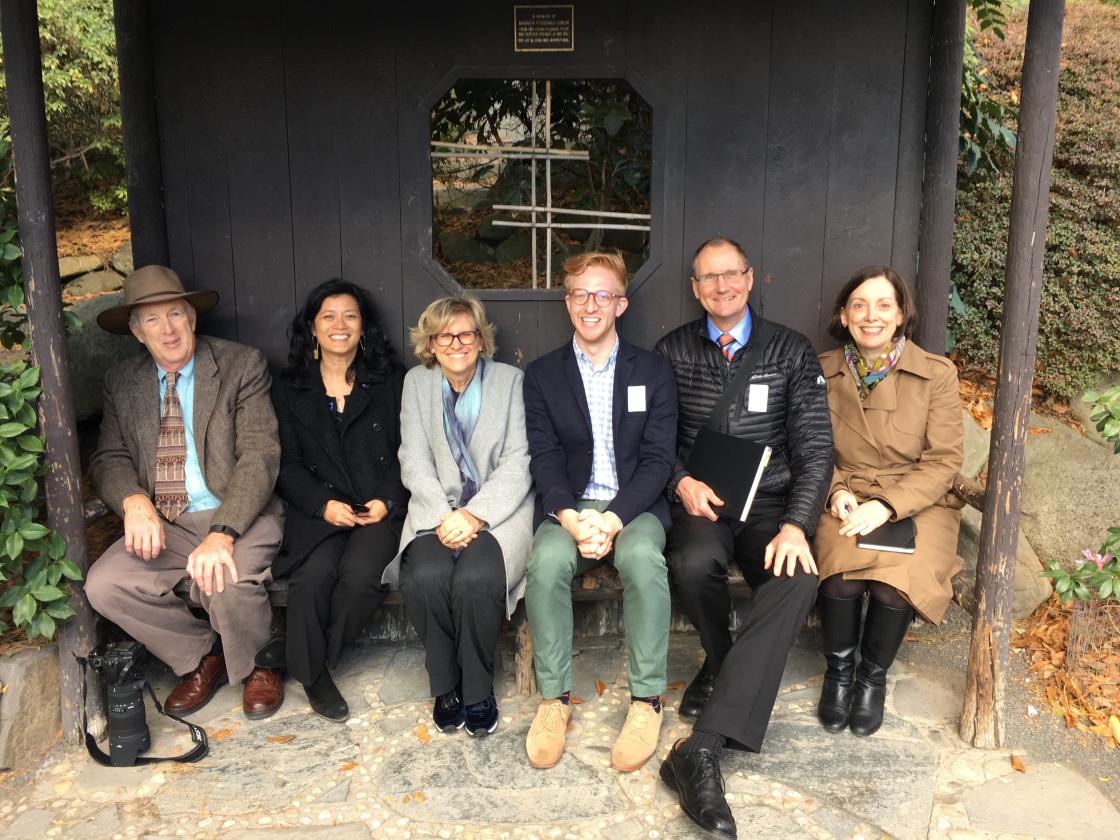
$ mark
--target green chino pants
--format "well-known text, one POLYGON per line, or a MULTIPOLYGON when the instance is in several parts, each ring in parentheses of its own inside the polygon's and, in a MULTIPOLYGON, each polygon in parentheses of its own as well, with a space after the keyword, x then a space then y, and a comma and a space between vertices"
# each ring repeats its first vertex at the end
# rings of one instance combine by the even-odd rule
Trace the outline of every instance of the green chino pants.
MULTIPOLYGON (((533 642, 534 663, 541 696, 551 700, 572 688, 572 659, 573 629, 571 580, 601 562, 611 562, 617 570, 623 587, 623 622, 628 653, 627 672, 632 695, 646 698, 664 693, 666 686, 666 668, 670 614, 670 599, 664 550, 667 535, 657 517, 647 512, 636 517, 616 536, 612 552, 599 562, 581 558, 574 540, 555 520, 548 519, 537 528, 527 570, 525 601, 533 642)), ((608 501, 578 501, 577 510, 592 508, 600 512, 606 509, 608 501)))

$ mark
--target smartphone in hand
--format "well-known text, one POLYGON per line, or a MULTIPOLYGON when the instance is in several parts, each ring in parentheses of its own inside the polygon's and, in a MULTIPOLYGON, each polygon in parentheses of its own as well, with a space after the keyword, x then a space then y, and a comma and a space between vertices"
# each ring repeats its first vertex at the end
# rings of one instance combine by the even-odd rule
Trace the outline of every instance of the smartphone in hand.
POLYGON ((352 511, 356 514, 360 516, 364 516, 370 514, 367 506, 363 504, 355 504, 351 503, 350 506, 352 511))

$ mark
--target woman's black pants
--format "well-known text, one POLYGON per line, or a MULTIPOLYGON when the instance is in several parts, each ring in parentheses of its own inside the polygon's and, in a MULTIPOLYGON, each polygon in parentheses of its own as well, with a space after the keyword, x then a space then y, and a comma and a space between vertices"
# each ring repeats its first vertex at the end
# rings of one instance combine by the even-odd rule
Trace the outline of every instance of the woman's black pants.
POLYGON ((289 674, 306 686, 313 684, 325 666, 332 669, 337 666, 342 649, 357 637, 384 600, 386 591, 380 582, 385 568, 397 553, 401 522, 387 519, 377 523, 333 534, 315 547, 289 577, 287 608, 287 632, 286 657, 289 674))
POLYGON ((494 656, 502 621, 505 616, 506 584, 502 550, 490 532, 483 531, 455 558, 453 550, 442 545, 434 534, 425 534, 414 539, 405 550, 400 573, 400 585, 407 615, 425 646, 431 696, 438 697, 461 685, 462 700, 467 705, 483 701, 493 690, 494 656))

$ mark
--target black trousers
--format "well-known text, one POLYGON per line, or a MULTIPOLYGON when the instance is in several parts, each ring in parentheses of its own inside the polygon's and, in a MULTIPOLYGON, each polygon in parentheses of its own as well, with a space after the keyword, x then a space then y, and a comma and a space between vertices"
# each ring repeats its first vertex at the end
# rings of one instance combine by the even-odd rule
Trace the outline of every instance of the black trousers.
POLYGON ((406 613, 424 644, 431 693, 435 698, 461 685, 462 701, 467 704, 481 702, 492 692, 495 651, 505 610, 506 590, 505 570, 501 548, 490 532, 483 531, 456 559, 452 550, 442 545, 434 534, 425 534, 414 539, 405 550, 400 571, 400 586, 404 599, 406 613))
POLYGON ((335 668, 343 648, 357 637, 384 600, 386 592, 380 581, 384 570, 396 554, 400 532, 400 521, 384 521, 334 534, 319 544, 289 576, 286 655, 289 674, 305 685, 310 685, 319 677, 324 667, 335 668))
POLYGON ((766 547, 777 533, 784 505, 772 500, 758 499, 746 523, 689 516, 679 504, 672 507, 673 525, 668 541, 669 573, 683 608, 698 632, 710 666, 720 671, 713 694, 696 727, 723 735, 734 746, 756 752, 760 751, 790 649, 816 598, 817 576, 803 573, 799 565, 794 575, 777 577, 763 567, 766 547), (745 622, 738 639, 732 642, 729 624, 731 601, 727 583, 728 565, 734 558, 752 589, 745 622))

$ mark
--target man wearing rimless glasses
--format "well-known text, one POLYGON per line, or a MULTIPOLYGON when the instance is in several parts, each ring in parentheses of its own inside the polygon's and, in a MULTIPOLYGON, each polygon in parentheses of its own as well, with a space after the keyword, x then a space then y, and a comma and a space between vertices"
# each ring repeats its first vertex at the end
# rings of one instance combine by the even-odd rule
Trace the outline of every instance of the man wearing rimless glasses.
POLYGON ((631 703, 625 724, 612 749, 611 766, 623 772, 638 770, 655 751, 662 720, 660 696, 665 690, 670 603, 664 549, 670 510, 663 492, 674 461, 677 402, 674 373, 666 359, 628 343, 617 334, 616 320, 627 309, 625 264, 617 253, 589 253, 570 258, 564 265, 567 309, 576 333, 571 342, 531 363, 525 371, 524 392, 531 471, 537 494, 534 543, 528 563, 525 598, 538 684, 543 699, 527 736, 526 749, 533 768, 554 767, 563 756, 566 730, 572 718, 572 577, 605 560, 616 567, 623 586, 623 616, 631 703))

